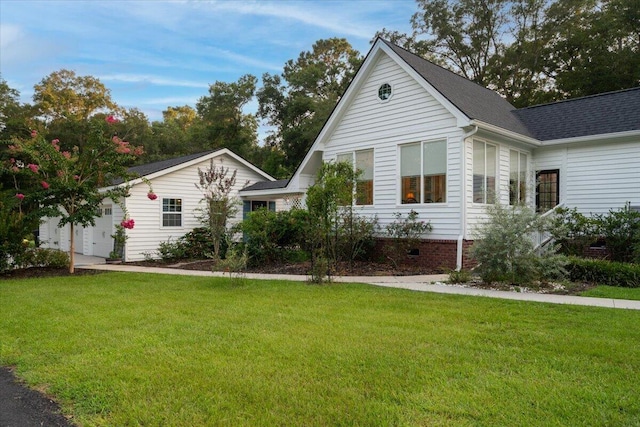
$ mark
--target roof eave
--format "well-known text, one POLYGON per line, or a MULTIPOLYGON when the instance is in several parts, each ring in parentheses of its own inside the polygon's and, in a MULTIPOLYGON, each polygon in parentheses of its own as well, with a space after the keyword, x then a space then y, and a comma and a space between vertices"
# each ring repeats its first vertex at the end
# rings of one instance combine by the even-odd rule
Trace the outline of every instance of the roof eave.
POLYGON ((634 139, 640 137, 640 129, 636 130, 627 131, 602 134, 591 135, 550 140, 542 141, 541 146, 543 147, 577 143, 584 142, 592 142, 606 139, 610 140, 629 139, 634 139))
POLYGON ((494 125, 475 119, 473 119, 470 124, 490 132, 495 133, 513 140, 524 143, 539 147, 543 145, 542 142, 534 138, 512 131, 503 128, 498 126, 494 125))

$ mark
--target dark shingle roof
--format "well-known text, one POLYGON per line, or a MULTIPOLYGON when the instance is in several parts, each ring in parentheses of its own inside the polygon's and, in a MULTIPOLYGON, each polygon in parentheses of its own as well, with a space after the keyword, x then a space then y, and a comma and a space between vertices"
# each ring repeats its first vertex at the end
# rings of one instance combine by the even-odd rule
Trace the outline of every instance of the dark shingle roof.
POLYGON ((383 40, 387 45, 441 94, 453 104, 470 119, 475 119, 527 136, 533 136, 526 126, 512 113, 516 109, 497 93, 442 67, 430 62, 395 45, 383 40))
MULTIPOLYGON (((129 167, 128 172, 140 177, 143 177, 190 161, 212 153, 219 150, 212 150, 210 151, 187 155, 146 164, 129 167)), ((112 185, 121 184, 124 180, 118 179, 114 181, 112 185)))
POLYGON ((281 179, 283 180, 269 181, 263 181, 257 182, 249 186, 242 189, 241 191, 264 190, 285 188, 290 180, 288 179, 281 179))
POLYGON ((145 176, 179 165, 215 152, 216 150, 212 150, 210 151, 187 155, 180 157, 168 159, 147 164, 136 166, 129 168, 129 172, 138 174, 141 176, 145 176))
POLYGON ((541 141, 629 131, 640 130, 640 87, 630 89, 535 106, 519 109, 515 113, 529 128, 537 139, 541 141))

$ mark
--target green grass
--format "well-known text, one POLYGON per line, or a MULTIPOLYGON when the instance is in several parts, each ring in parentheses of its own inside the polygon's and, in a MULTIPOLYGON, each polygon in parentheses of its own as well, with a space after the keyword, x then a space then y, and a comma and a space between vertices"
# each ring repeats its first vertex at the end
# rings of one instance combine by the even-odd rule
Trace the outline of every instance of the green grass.
POLYGON ((629 288, 610 286, 599 286, 580 293, 581 296, 604 298, 619 299, 636 300, 640 300, 640 288, 629 288))
POLYGON ((234 284, 227 279, 115 273, 52 279, 0 281, 0 364, 16 366, 18 375, 56 398, 77 423, 87 426, 169 425, 174 426, 224 425, 344 425, 549 426, 640 425, 637 374, 640 370, 640 312, 423 293, 361 285, 334 284, 319 286, 292 282, 256 281, 234 284))

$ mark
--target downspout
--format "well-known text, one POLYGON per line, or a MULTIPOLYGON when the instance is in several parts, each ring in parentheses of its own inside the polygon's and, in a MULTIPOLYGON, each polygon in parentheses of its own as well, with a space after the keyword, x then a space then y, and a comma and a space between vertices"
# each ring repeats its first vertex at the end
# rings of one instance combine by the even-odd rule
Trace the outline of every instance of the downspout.
POLYGON ((466 234, 466 208, 467 204, 466 195, 466 140, 478 132, 478 127, 476 124, 472 130, 462 135, 461 171, 461 176, 461 207, 460 212, 461 216, 460 225, 460 233, 457 240, 457 248, 456 271, 461 271, 463 266, 463 241, 466 234))

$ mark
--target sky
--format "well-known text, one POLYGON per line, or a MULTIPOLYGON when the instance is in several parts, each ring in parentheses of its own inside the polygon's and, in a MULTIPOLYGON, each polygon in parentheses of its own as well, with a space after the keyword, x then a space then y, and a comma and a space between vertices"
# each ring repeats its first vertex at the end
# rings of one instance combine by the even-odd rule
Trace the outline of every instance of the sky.
MULTIPOLYGON (((217 81, 234 82, 247 73, 260 78, 264 73, 281 74, 286 61, 297 58, 302 51, 311 51, 314 41, 335 37, 344 38, 363 55, 371 48, 370 41, 378 30, 385 28, 402 32, 411 32, 410 17, 418 10, 414 0, 283 0, 261 1, 235 0, 204 1, 132 0, 91 1, 73 0, 1 0, 0 5, 0 74, 10 87, 20 91, 22 102, 32 102, 33 86, 51 73, 63 69, 74 70, 78 76, 95 76, 111 91, 112 99, 123 108, 139 108, 152 120, 162 120, 162 111, 169 106, 195 105, 199 98, 207 95, 209 86, 217 81)), ((256 112, 258 103, 254 101, 246 107, 246 112, 256 112)))

